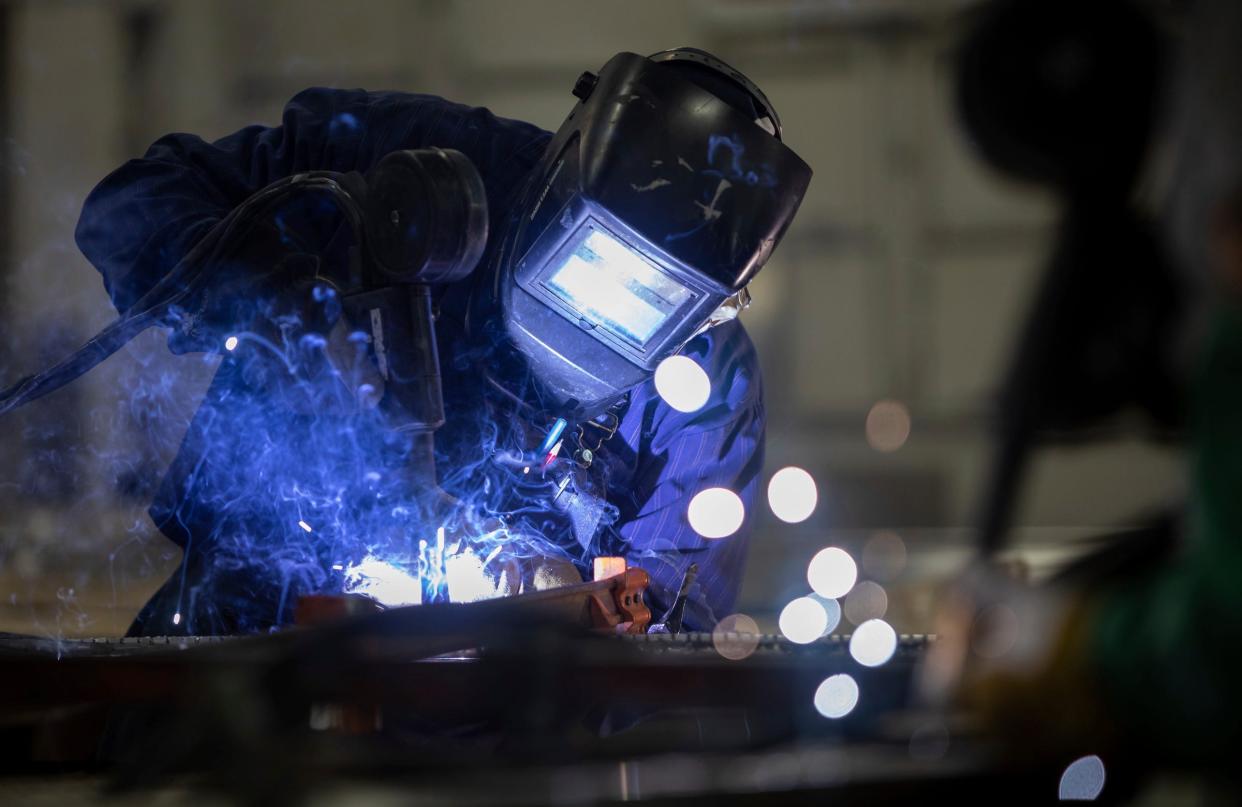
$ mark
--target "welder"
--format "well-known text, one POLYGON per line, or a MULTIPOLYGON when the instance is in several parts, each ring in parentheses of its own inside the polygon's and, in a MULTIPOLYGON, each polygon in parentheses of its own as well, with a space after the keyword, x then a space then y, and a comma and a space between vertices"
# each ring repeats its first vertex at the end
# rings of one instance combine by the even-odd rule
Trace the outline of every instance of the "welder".
MULTIPOLYGON (((583 572, 595 556, 621 556, 650 572, 652 612, 668 608, 692 562, 699 572, 684 617, 692 627, 707 628, 733 609, 746 556, 750 518, 727 539, 703 539, 687 521, 687 503, 699 490, 722 486, 738 493, 750 514, 763 457, 764 411, 756 353, 736 315, 750 301, 747 287, 783 236, 809 183, 810 169, 785 145, 777 112, 757 85, 707 52, 685 47, 644 57, 622 52, 571 89, 578 100, 557 133, 428 95, 308 88, 289 101, 279 127, 251 126, 214 142, 172 133, 104 179, 86 200, 76 234, 78 246, 102 274, 115 307, 124 314, 171 271, 219 221, 267 185, 307 171, 368 172, 393 151, 448 148, 467 157, 481 178, 489 230, 476 268, 463 280, 431 286, 447 423, 434 436, 439 482, 450 495, 479 509, 507 535, 532 535, 583 572), (652 377, 658 362, 677 353, 695 360, 711 381, 708 403, 691 413, 674 409, 657 394, 652 377)), ((404 506, 392 480, 404 449, 373 415, 383 382, 382 336, 341 317, 335 285, 313 283, 349 265, 358 246, 338 211, 311 198, 279 208, 251 252, 220 269, 221 279, 280 265, 229 304, 177 312, 168 322, 173 353, 219 353, 222 364, 149 511, 160 530, 185 550, 181 568, 144 608, 130 631, 140 634, 253 632, 287 623, 297 595, 339 589, 342 574, 400 520, 404 506), (253 359, 281 345, 324 357, 325 371, 296 384, 336 390, 301 399, 253 359), (336 361, 361 340, 369 343, 368 362, 336 361)), ((477 550, 481 564, 518 552, 499 543, 477 550)))

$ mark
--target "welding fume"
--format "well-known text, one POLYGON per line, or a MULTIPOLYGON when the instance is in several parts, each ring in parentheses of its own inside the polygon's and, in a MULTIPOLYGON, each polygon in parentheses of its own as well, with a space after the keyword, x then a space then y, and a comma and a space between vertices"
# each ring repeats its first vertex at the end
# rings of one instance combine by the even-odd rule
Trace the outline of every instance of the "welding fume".
POLYGON ((622 558, 649 573, 651 612, 703 630, 732 611, 740 586, 765 437, 758 357, 738 317, 750 300, 748 287, 786 232, 810 181, 811 169, 783 142, 780 118, 762 91, 739 71, 700 49, 682 48, 644 56, 621 52, 573 84, 574 105, 556 133, 429 95, 311 88, 292 97, 278 126, 253 125, 211 143, 190 134, 169 134, 104 178, 85 201, 76 232, 77 245, 101 274, 120 318, 66 361, 5 391, 0 413, 34 400, 87 371, 147 327, 166 328, 173 353, 218 355, 219 366, 148 511, 160 531, 183 550, 181 566, 137 615, 131 635, 262 633, 290 622, 299 596, 362 593, 389 605, 488 598, 580 582, 598 558, 622 558), (695 494, 718 489, 741 509, 726 529, 696 531, 687 509, 695 494))

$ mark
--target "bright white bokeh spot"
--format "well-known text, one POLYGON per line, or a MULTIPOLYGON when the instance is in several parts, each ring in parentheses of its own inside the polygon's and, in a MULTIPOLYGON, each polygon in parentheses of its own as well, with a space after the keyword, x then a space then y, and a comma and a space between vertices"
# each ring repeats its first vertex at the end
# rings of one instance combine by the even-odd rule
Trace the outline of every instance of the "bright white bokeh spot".
POLYGON ((856 707, 859 697, 859 688, 855 680, 849 674, 836 674, 825 679, 818 687, 814 695, 814 704, 816 709, 822 716, 832 719, 839 719, 849 714, 856 707))
POLYGON ((781 612, 778 621, 780 630, 785 637, 794 643, 807 644, 820 638, 827 630, 828 616, 820 602, 809 597, 800 597, 789 602, 781 612))
POLYGON ((840 623, 842 616, 842 609, 840 603, 836 599, 824 597, 814 593, 808 596, 817 602, 823 609, 827 617, 827 622, 822 635, 826 635, 832 632, 840 623))
POLYGON ((181 615, 179 612, 175 612, 172 618, 173 625, 179 625, 181 621, 181 615))
POLYGON ((724 658, 734 661, 740 661, 750 656, 757 649, 760 639, 760 632, 756 621, 747 615, 739 613, 727 616, 719 621, 712 632, 712 640, 715 650, 724 658))
POLYGON ((798 523, 807 519, 813 513, 817 503, 817 488, 814 480, 806 470, 798 467, 790 466, 777 471, 771 479, 768 488, 768 502, 775 516, 786 523, 798 523))
POLYGON ((344 591, 368 596, 386 606, 421 605, 422 586, 419 578, 394 565, 372 556, 368 556, 358 564, 350 564, 345 571, 344 591))
POLYGON ((682 412, 693 412, 699 410, 707 403, 711 390, 710 380, 700 365, 687 356, 675 355, 665 359, 658 365, 654 377, 655 387, 661 398, 673 408, 682 412))
POLYGON ((873 449, 883 452, 892 452, 901 448, 908 440, 911 430, 911 415, 905 404, 894 400, 881 400, 874 404, 866 417, 865 430, 867 441, 873 449))
POLYGON ((896 632, 888 623, 880 619, 873 619, 860 624, 851 636, 849 647, 850 654, 859 664, 869 667, 877 667, 887 662, 895 653, 898 641, 896 632))
POLYGON ((298 524, 304 531, 308 533, 313 532, 312 527, 308 523, 303 520, 299 520, 298 524))
POLYGON ((850 592, 845 599, 843 607, 845 617, 852 623, 858 625, 870 620, 883 618, 887 612, 888 598, 885 589, 873 581, 864 581, 857 584, 850 592))
POLYGON ((1097 799, 1102 792, 1105 782, 1105 767, 1101 758, 1095 754, 1077 759, 1066 768, 1061 777, 1059 788, 1059 801, 1092 801, 1097 799))
POLYGON ((745 508, 739 496, 731 490, 716 487, 704 490, 695 495, 690 502, 687 513, 689 524, 700 536, 710 539, 724 538, 736 532, 742 525, 745 515, 745 508))
POLYGON ((224 346, 227 351, 233 351, 237 347, 239 339, 235 336, 228 336, 225 341, 224 346))
POLYGON ((808 566, 807 579, 812 589, 822 597, 837 598, 845 596, 854 585, 857 579, 857 566, 852 557, 844 550, 837 547, 828 547, 821 550, 813 557, 808 566))

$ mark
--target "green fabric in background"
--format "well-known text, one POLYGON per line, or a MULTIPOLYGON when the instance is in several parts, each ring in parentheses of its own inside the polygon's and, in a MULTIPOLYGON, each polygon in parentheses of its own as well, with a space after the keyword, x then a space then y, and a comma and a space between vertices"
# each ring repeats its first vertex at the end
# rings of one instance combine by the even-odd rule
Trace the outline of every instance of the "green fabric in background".
POLYGON ((1211 759, 1232 761, 1238 752, 1233 744, 1242 738, 1242 305, 1232 303, 1214 312, 1211 333, 1193 386, 1191 433, 1192 484, 1186 544, 1167 566, 1143 579, 1129 582, 1100 597, 1089 653, 1110 709, 1128 738, 1167 758, 1197 761, 1211 759))

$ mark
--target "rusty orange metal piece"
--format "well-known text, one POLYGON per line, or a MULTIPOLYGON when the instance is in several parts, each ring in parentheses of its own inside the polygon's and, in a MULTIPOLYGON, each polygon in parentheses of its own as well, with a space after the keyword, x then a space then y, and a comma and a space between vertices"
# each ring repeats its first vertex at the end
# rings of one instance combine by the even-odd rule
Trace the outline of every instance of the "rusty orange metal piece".
POLYGON ((606 587, 596 588, 587 594, 593 629, 602 632, 644 634, 651 620, 651 613, 645 602, 645 592, 650 579, 648 573, 639 568, 630 568, 615 576, 591 585, 606 584, 606 587))

